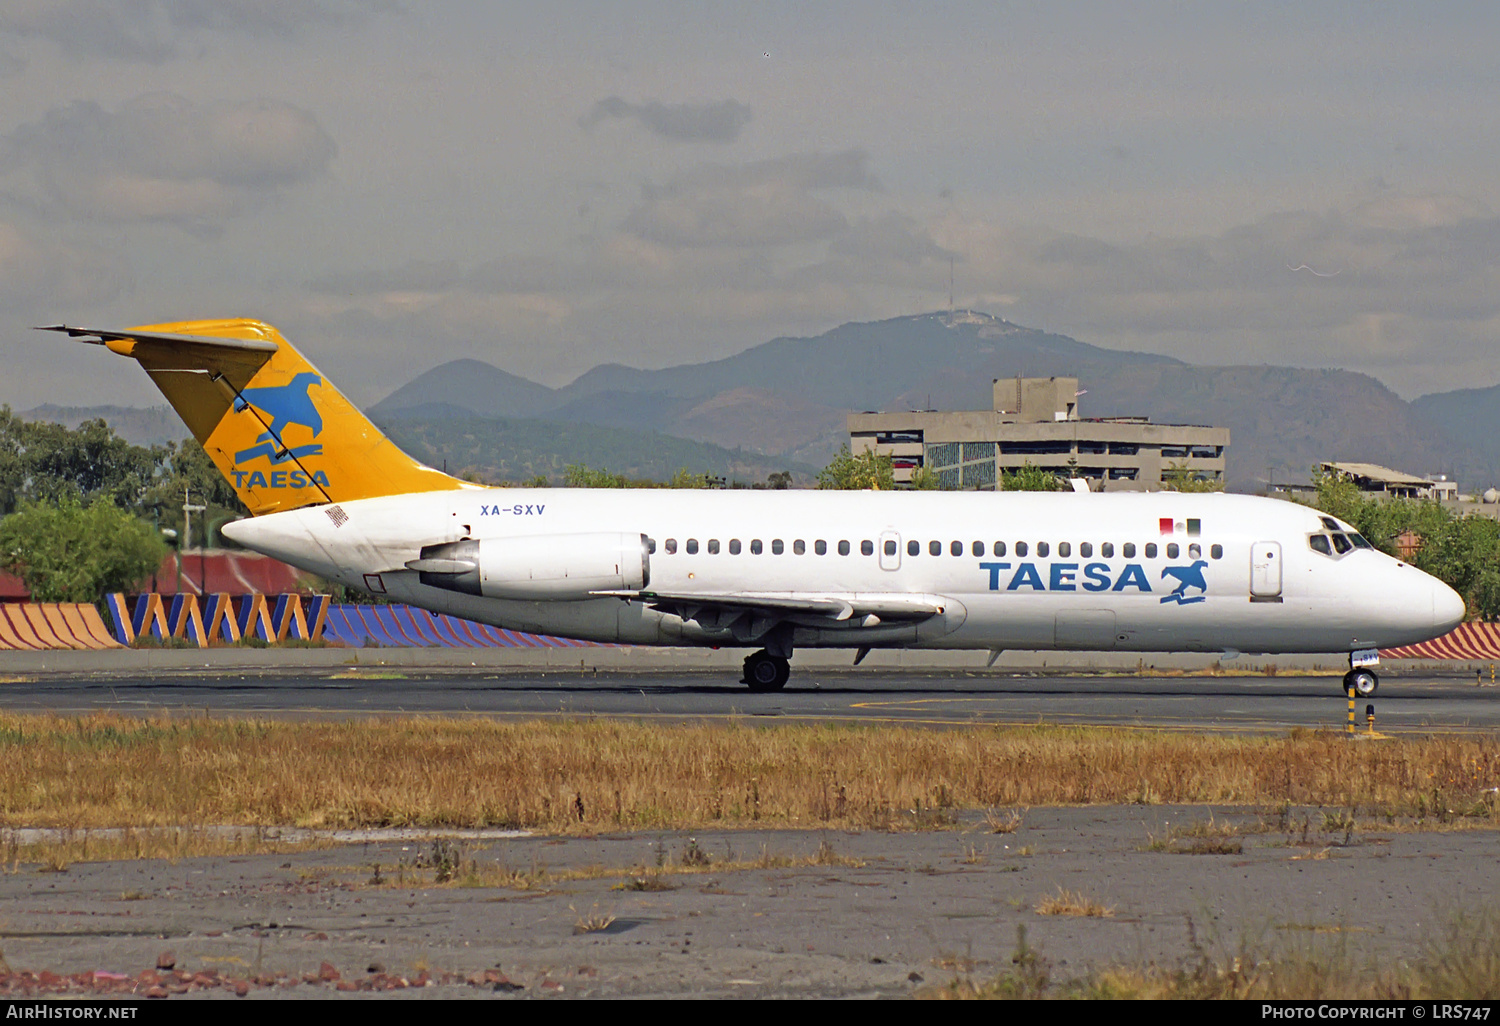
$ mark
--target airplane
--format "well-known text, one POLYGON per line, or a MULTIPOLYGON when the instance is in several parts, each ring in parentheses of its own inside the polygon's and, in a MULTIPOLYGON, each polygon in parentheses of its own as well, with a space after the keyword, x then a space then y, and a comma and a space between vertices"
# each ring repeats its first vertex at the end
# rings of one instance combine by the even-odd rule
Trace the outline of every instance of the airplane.
POLYGON ((991 666, 1004 649, 1144 652, 1350 653, 1344 688, 1368 697, 1378 689, 1378 649, 1418 643, 1448 632, 1465 618, 1464 600, 1445 583, 1376 549, 1347 524, 1310 507, 1278 499, 1230 494, 1033 492, 618 490, 484 487, 427 467, 401 451, 274 328, 257 320, 228 318, 110 330, 46 327, 138 361, 169 401, 253 516, 222 527, 232 541, 346 586, 437 612, 521 631, 615 644, 755 648, 744 662, 744 683, 760 693, 784 687, 795 648, 853 648, 856 665, 874 648, 988 649, 991 666))

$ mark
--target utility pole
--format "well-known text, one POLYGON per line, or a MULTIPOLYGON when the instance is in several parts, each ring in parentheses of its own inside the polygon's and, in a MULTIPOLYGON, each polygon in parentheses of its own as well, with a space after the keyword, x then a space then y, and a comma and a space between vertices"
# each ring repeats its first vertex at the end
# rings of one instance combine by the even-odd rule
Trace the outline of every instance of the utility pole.
POLYGON ((184 487, 184 504, 182 508, 184 513, 184 528, 183 537, 179 540, 178 555, 178 593, 182 593, 183 566, 186 550, 191 542, 191 515, 195 512, 201 513, 206 511, 207 506, 192 504, 190 500, 189 489, 184 487))

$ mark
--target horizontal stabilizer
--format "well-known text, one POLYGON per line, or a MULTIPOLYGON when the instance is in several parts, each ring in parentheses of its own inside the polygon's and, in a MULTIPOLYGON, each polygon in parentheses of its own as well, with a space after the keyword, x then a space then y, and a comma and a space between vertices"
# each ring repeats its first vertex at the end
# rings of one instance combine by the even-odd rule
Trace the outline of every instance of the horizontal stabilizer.
POLYGON ((276 343, 267 339, 251 338, 215 337, 169 333, 158 333, 135 331, 109 331, 71 327, 64 325, 40 326, 35 329, 62 333, 90 344, 106 345, 111 341, 124 342, 128 341, 209 347, 211 350, 252 352, 256 353, 273 354, 279 349, 276 343))

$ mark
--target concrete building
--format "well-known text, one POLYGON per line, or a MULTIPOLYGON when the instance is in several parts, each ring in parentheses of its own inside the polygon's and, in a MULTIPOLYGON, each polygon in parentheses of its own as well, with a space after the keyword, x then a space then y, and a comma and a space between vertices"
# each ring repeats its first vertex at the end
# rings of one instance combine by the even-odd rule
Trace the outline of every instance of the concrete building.
POLYGON ((1393 497, 1429 499, 1456 503, 1459 499, 1457 483, 1442 475, 1431 478, 1417 477, 1374 464, 1351 462, 1322 462, 1321 467, 1323 472, 1353 481, 1361 490, 1393 497))
POLYGON ((1190 425, 1153 425, 1145 417, 1081 418, 1077 378, 1019 378, 995 379, 993 410, 956 412, 855 413, 847 416, 853 454, 872 450, 892 458, 897 485, 907 485, 918 466, 936 473, 941 487, 968 490, 995 490, 999 473, 1018 470, 1028 463, 1053 473, 1087 479, 1092 490, 1154 490, 1162 487, 1163 475, 1183 466, 1196 480, 1224 481, 1224 453, 1229 441, 1229 429, 1190 425))

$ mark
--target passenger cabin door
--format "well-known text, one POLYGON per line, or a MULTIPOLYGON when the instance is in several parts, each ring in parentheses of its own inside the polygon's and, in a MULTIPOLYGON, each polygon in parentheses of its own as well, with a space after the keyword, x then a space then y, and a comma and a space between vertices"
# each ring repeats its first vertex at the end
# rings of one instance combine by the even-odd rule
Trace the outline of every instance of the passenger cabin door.
POLYGON ((900 569, 901 539, 899 533, 894 531, 885 531, 879 536, 878 549, 879 564, 882 570, 893 571, 900 569))
POLYGON ((1252 544, 1251 560, 1250 597, 1252 601, 1280 602, 1282 593, 1282 551, 1280 543, 1272 541, 1262 541, 1252 544))

